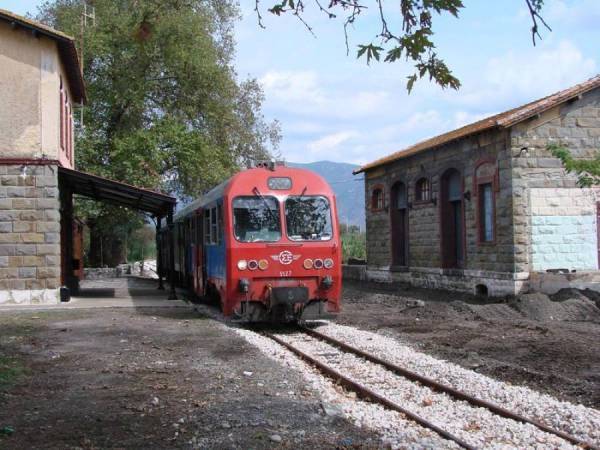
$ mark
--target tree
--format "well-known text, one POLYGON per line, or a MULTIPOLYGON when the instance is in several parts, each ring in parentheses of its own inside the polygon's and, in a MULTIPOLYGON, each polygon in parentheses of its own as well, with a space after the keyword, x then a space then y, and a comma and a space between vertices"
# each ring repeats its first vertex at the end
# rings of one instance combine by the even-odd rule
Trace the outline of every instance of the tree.
MULTIPOLYGON (((84 123, 77 135, 76 165, 79 169, 131 184, 172 194, 184 200, 201 194, 251 161, 264 159, 276 150, 279 139, 278 123, 267 123, 261 113, 263 94, 256 80, 238 81, 232 62, 234 53, 233 26, 239 15, 234 0, 88 0, 87 4, 95 8, 96 24, 84 29, 84 72, 89 100, 83 112, 84 123)), ((79 215, 95 218, 93 232, 100 236, 108 236, 111 248, 103 261, 111 266, 122 261, 124 234, 130 233, 144 222, 135 213, 103 204, 86 202, 77 206, 79 215)), ((40 8, 39 19, 71 35, 79 36, 83 0, 50 0, 40 8)), ((92 245, 104 242, 91 236, 92 245)), ((94 265, 100 261, 90 257, 94 265)))
MULTIPOLYGON (((349 27, 355 25, 363 14, 370 6, 378 12, 380 28, 371 42, 357 45, 357 58, 364 57, 368 65, 373 59, 379 61, 383 52, 385 62, 394 62, 403 58, 412 62, 415 72, 408 77, 407 88, 409 93, 417 79, 427 76, 442 87, 456 89, 460 88, 460 83, 443 60, 437 54, 433 40, 433 22, 434 14, 450 14, 456 18, 463 7, 462 0, 401 0, 393 3, 399 6, 401 25, 397 27, 389 25, 395 21, 395 16, 391 17, 384 0, 282 0, 272 3, 273 0, 267 0, 269 13, 279 16, 289 13, 302 22, 312 34, 312 28, 304 17, 306 9, 318 10, 332 20, 342 16, 347 52, 349 54, 348 31, 349 27)), ((531 32, 534 46, 537 39, 541 39, 540 24, 550 30, 550 28, 541 15, 544 0, 524 0, 532 21, 531 32)), ((263 27, 260 0, 255 0, 255 9, 260 27, 263 27)))
POLYGON ((567 173, 575 173, 578 178, 578 185, 583 188, 600 185, 600 152, 597 153, 595 159, 575 159, 566 147, 556 144, 550 144, 548 149, 554 157, 560 159, 567 173))

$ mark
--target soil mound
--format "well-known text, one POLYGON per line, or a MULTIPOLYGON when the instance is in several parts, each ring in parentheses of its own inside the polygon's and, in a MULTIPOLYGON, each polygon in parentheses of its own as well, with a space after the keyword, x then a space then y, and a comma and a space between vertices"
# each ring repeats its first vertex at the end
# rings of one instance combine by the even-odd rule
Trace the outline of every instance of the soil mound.
POLYGON ((467 306, 476 317, 481 320, 514 320, 523 318, 518 311, 516 311, 505 303, 496 303, 494 304, 485 304, 481 305, 477 304, 466 304, 467 306))
POLYGON ((600 320, 600 310, 595 303, 576 290, 577 294, 570 292, 560 292, 552 296, 558 300, 554 301, 548 296, 540 293, 534 293, 521 295, 511 300, 509 305, 527 319, 542 321, 596 321, 600 320))

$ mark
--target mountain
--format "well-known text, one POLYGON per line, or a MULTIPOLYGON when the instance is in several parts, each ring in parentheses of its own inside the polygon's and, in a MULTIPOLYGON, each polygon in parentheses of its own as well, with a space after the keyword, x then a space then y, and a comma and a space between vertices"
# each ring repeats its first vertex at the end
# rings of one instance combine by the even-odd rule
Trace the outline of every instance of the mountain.
POLYGON ((358 168, 358 166, 346 163, 342 163, 327 161, 319 161, 310 163, 286 163, 288 166, 306 169, 315 172, 321 176, 330 184, 336 195, 338 208, 338 214, 340 222, 352 225, 358 225, 363 231, 365 228, 365 212, 364 185, 363 174, 353 176, 352 171, 358 168))

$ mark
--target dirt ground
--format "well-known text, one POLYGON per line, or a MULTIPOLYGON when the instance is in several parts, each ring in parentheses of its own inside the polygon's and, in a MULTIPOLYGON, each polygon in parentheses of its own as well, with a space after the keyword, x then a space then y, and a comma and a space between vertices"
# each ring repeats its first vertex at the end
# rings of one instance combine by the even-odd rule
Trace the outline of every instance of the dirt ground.
POLYGON ((103 308, 105 309, 40 312, 1 312, 0 317, 0 417, 0 448, 20 449, 45 448, 67 449, 126 448, 346 448, 356 444, 375 448, 376 437, 335 416, 327 416, 319 399, 296 373, 290 372, 265 357, 255 348, 234 335, 222 324, 202 317, 189 308, 103 308))
POLYGON ((395 336, 427 353, 512 384, 527 386, 565 400, 600 408, 600 312, 598 298, 591 293, 585 292, 590 298, 577 291, 562 292, 550 298, 535 293, 514 299, 498 300, 494 304, 471 296, 441 291, 394 288, 389 286, 346 283, 344 289, 344 306, 338 322, 395 336))
MULTIPOLYGON (((72 305, 80 309, 45 311, 0 311, 0 448, 20 449, 41 448, 73 449, 122 448, 377 448, 378 437, 324 411, 328 409, 298 375, 273 362, 229 330, 225 324, 202 317, 189 307, 155 309, 140 301, 131 286, 123 291, 136 298, 100 300, 105 307, 127 300, 132 307, 87 309, 86 299, 72 305)), ((456 293, 345 283, 343 312, 337 322, 394 336, 431 354, 510 383, 525 385, 561 398, 600 409, 600 299, 574 291, 564 292, 552 298, 533 295, 493 303, 456 293)))

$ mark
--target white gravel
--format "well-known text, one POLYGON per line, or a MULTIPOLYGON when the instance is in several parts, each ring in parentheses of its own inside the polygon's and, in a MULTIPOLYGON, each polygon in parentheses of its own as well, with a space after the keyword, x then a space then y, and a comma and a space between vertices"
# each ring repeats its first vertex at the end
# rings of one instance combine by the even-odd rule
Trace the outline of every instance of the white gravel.
POLYGON ((575 447, 557 436, 540 431, 532 425, 524 424, 500 417, 483 408, 474 407, 463 401, 458 401, 444 393, 437 393, 428 388, 397 375, 377 364, 372 363, 302 333, 277 336, 278 337, 356 381, 435 424, 475 447, 482 448, 500 449, 509 446, 515 448, 546 448, 569 449, 575 447))
MULTIPOLYGON (((417 351, 394 338, 333 323, 326 323, 317 330, 333 337, 418 373, 482 399, 492 402, 532 419, 540 421, 595 445, 600 445, 600 411, 571 403, 560 401, 548 395, 539 393, 527 388, 504 383, 417 351)), ((345 418, 357 426, 375 431, 382 436, 382 445, 394 448, 420 449, 425 448, 459 448, 456 444, 406 419, 400 414, 386 409, 378 405, 358 400, 346 392, 315 369, 272 340, 250 330, 233 327, 233 331, 258 348, 268 357, 301 373, 314 390, 319 393, 324 402, 334 405, 342 411, 345 418)), ((487 410, 450 399, 444 394, 435 393, 408 381, 401 393, 394 389, 384 392, 402 405, 431 420, 431 412, 437 409, 441 426, 468 441, 485 448, 533 448, 537 449, 556 448, 576 448, 556 436, 542 432, 531 425, 522 424, 493 415, 487 410), (489 427, 496 428, 493 437, 489 427), (452 429, 446 425, 455 422, 452 429), (443 405, 442 409, 433 407, 443 405)), ((200 312, 218 320, 223 320, 223 316, 212 308, 201 306, 196 308, 200 312)), ((395 376, 386 371, 379 373, 374 369, 373 375, 384 380, 384 387, 395 376)), ((354 371, 356 364, 352 357, 344 356, 345 372, 354 371)), ((329 348, 322 351, 326 358, 338 349, 329 348)), ((393 383, 402 383, 394 378, 393 383)))
POLYGON ((427 377, 465 392, 476 397, 492 402, 532 419, 542 422, 556 429, 566 432, 595 445, 600 445, 600 411, 580 405, 558 400, 548 395, 536 392, 528 388, 504 383, 445 361, 437 359, 415 350, 393 338, 351 327, 329 323, 325 326, 319 327, 318 331, 328 335, 427 377))
POLYGON ((404 419, 400 413, 388 410, 376 404, 370 403, 354 398, 315 369, 272 340, 252 331, 233 327, 233 331, 258 348, 270 358, 294 370, 301 372, 304 377, 314 390, 320 394, 322 401, 336 406, 342 413, 344 417, 358 427, 372 430, 382 435, 382 447, 388 446, 394 449, 434 449, 459 448, 455 443, 442 438, 435 433, 420 426, 411 421, 404 419))

